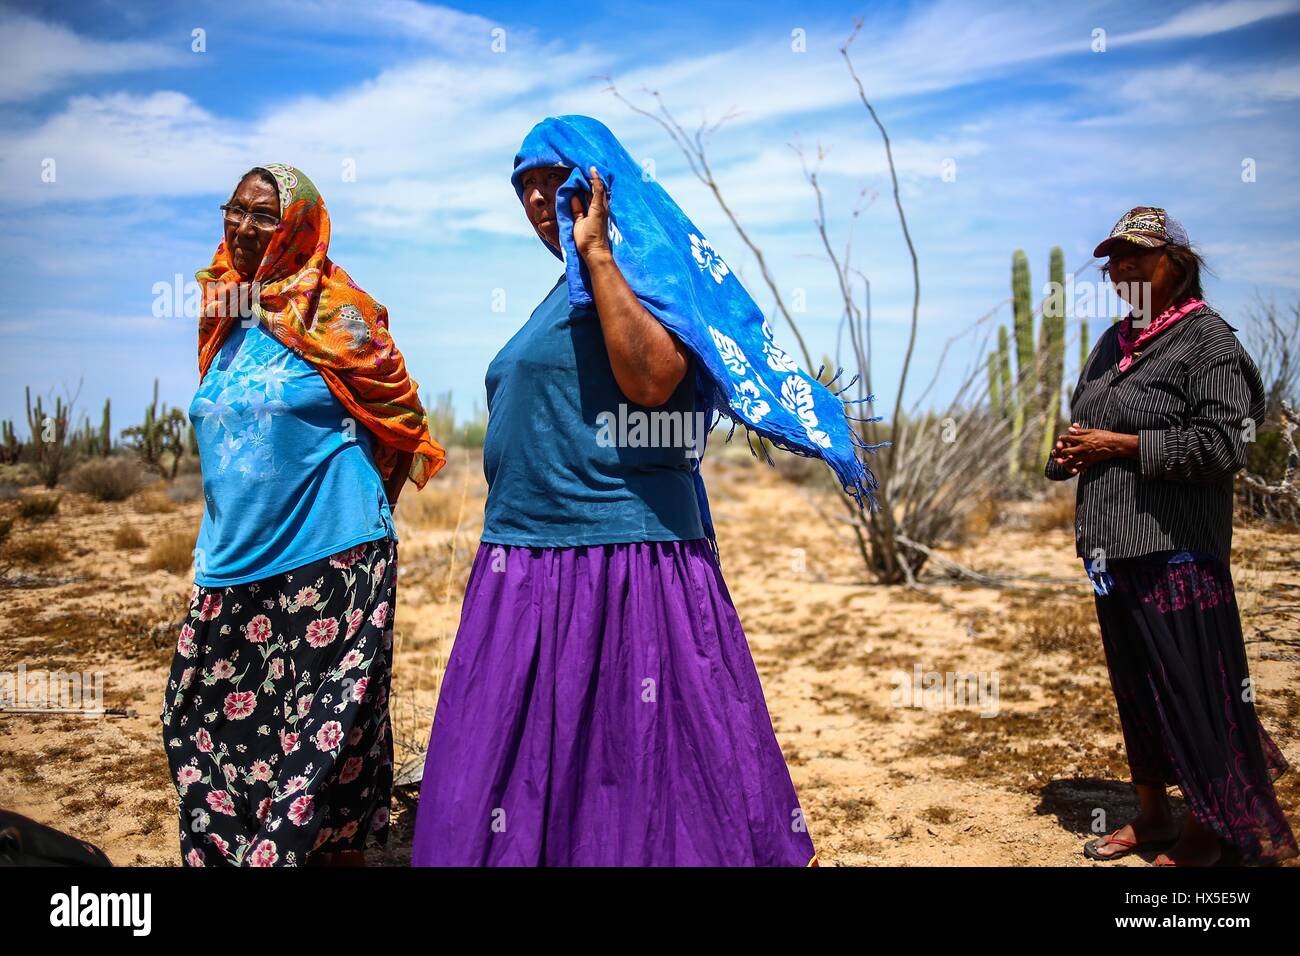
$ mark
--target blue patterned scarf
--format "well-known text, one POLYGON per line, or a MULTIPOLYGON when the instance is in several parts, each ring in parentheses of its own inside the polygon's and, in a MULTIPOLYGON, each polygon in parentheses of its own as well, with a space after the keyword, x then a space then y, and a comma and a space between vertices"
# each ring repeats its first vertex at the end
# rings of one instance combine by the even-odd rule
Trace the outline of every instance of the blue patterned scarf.
MULTIPOLYGON (((703 233, 694 226, 664 189, 644 172, 605 125, 588 116, 572 115, 544 119, 529 132, 515 157, 512 181, 522 201, 521 175, 529 169, 559 165, 574 168, 556 195, 556 213, 563 253, 543 244, 564 261, 571 306, 592 305, 590 278, 574 244, 570 197, 580 195, 585 208, 591 197, 586 171, 595 165, 609 192, 610 246, 621 273, 644 306, 689 349, 695 359, 697 410, 725 415, 787 451, 824 460, 860 506, 874 505, 875 478, 856 452, 864 446, 850 424, 845 401, 803 369, 775 341, 760 309, 703 233)), ((714 538, 696 459, 696 484, 707 532, 714 538)))

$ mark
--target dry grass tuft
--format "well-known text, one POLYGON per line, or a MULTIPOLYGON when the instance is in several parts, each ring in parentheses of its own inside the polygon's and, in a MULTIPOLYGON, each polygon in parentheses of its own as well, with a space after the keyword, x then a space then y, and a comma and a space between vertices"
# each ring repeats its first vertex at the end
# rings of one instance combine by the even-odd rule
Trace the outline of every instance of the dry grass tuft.
POLYGON ((1073 485, 1059 492, 1055 491, 1051 494, 1028 514, 1029 526, 1033 531, 1048 531, 1062 529, 1068 530, 1073 528, 1075 517, 1075 509, 1076 503, 1073 485), (1070 494, 1064 494, 1066 489, 1070 494))
POLYGON ((59 563, 65 558, 61 543, 54 537, 47 535, 29 535, 7 543, 5 549, 5 558, 30 566, 45 567, 59 563))
POLYGON ((1041 602, 1016 609, 1011 616, 1017 634, 1029 639, 1038 653, 1064 650, 1080 656, 1093 657, 1098 652, 1100 641, 1094 604, 1089 601, 1073 601, 1062 599, 1051 602, 1041 602))
POLYGON ((140 514, 148 515, 173 513, 178 509, 178 505, 167 495, 165 489, 155 486, 136 495, 132 500, 135 511, 140 514))
POLYGON ((124 524, 118 526, 114 534, 113 541, 115 547, 120 550, 136 550, 144 547, 146 542, 140 531, 132 525, 124 524))
POLYGON ((59 509, 60 497, 56 495, 36 495, 22 498, 17 505, 17 512, 21 518, 33 521, 45 521, 57 514, 59 509))
POLYGON ((162 536, 155 540, 149 551, 146 564, 151 569, 182 573, 187 571, 193 566, 193 553, 197 538, 193 533, 181 532, 173 532, 162 536))

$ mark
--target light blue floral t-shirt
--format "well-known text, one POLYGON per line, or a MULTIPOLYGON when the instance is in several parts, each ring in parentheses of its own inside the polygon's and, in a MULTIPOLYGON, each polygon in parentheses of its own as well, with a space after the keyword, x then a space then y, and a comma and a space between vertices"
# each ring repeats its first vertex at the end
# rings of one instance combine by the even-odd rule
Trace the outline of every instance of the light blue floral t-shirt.
POLYGON ((203 475, 205 510, 195 552, 196 584, 209 587, 240 584, 276 575, 365 542, 396 536, 382 478, 374 462, 369 431, 351 417, 314 368, 260 327, 235 325, 196 392, 188 414, 196 430, 203 475))

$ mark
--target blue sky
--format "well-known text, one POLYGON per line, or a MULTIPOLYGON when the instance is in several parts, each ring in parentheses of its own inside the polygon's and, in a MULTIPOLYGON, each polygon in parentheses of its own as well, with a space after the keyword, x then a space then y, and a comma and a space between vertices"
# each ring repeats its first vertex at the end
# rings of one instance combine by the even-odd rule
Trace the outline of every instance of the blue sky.
MULTIPOLYGON (((928 382, 943 343, 1008 297, 1011 252, 1026 249, 1036 285, 1044 281, 1050 246, 1062 245, 1070 270, 1083 266, 1120 213, 1135 204, 1167 205, 1210 259, 1209 300, 1239 325, 1253 296, 1300 299, 1300 0, 1212 0, 1201 4, 765 3, 438 6, 411 1, 266 0, 158 5, 93 2, 0 6, 0 275, 8 292, 0 307, 0 417, 23 418, 23 385, 43 394, 81 386, 81 408, 93 413, 111 396, 118 428, 137 421, 157 375, 167 403, 187 407, 196 384, 194 320, 154 315, 155 285, 206 265, 219 239, 219 206, 245 168, 277 160, 303 168, 319 185, 333 216, 332 257, 390 310, 392 329, 426 398, 451 389, 463 415, 482 397, 485 367, 555 280, 559 267, 528 229, 508 180, 514 150, 533 122, 549 114, 580 112, 600 117, 644 160, 767 308, 771 304, 737 236, 661 130, 605 93, 607 74, 633 99, 654 88, 687 126, 735 113, 710 139, 710 156, 726 198, 763 248, 784 293, 803 292, 802 329, 816 355, 833 351, 841 302, 812 223, 815 202, 790 143, 825 154, 821 169, 832 233, 842 244, 860 190, 868 200, 853 230, 854 259, 873 284, 876 391, 889 402, 906 341, 912 286, 880 144, 837 51, 858 16, 865 19, 853 59, 891 135, 922 274, 921 322, 911 398, 928 382), (206 52, 192 52, 192 30, 203 29, 206 52), (793 30, 804 30, 806 52, 792 51, 793 30), (1242 162, 1254 160, 1255 182, 1243 182, 1242 162), (505 312, 493 312, 494 290, 505 290, 505 312), (1105 52, 1093 52, 1095 30, 1105 30, 1105 52), (493 51, 493 30, 504 30, 505 51, 493 51), (55 181, 42 181, 43 162, 53 159, 55 181)), ((971 335, 957 345, 955 371, 976 357, 971 335)))

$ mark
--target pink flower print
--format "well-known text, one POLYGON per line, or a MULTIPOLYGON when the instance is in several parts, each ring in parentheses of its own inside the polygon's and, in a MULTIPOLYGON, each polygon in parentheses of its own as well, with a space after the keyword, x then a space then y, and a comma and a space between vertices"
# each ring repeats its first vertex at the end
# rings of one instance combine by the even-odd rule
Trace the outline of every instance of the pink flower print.
POLYGON ((296 792, 304 788, 307 784, 307 780, 303 775, 298 775, 291 778, 286 782, 285 789, 286 794, 296 792))
POLYGON ((293 752, 298 748, 299 736, 298 732, 287 733, 283 730, 280 730, 280 741, 283 753, 287 755, 293 752))
POLYGON ((359 821, 353 820, 347 824, 337 832, 334 838, 334 842, 345 840, 355 835, 359 825, 359 821))
POLYGON ((283 677, 285 672, 283 658, 276 658, 271 660, 269 667, 269 672, 272 679, 279 679, 283 677))
POLYGON ((242 627, 245 638, 249 641, 256 644, 264 643, 272 636, 272 625, 267 615, 258 614, 242 627))
POLYGON ((249 858, 248 865, 252 867, 272 867, 279 860, 276 844, 268 839, 264 839, 257 846, 249 858))
POLYGON ((228 792, 224 789, 209 792, 206 797, 206 802, 213 811, 227 815, 235 816, 235 811, 233 801, 228 792))
POLYGON ((318 848, 328 840, 333 833, 333 829, 323 826, 315 840, 312 849, 314 850, 318 848))
POLYGON ((234 665, 227 659, 221 659, 214 663, 212 670, 212 676, 216 679, 228 679, 234 675, 235 671, 234 665))
POLYGON ((198 750, 203 753, 211 753, 213 750, 213 742, 210 733, 204 728, 200 728, 195 734, 194 739, 198 750))
POLYGON ((196 651, 195 632, 193 628, 186 622, 181 628, 177 644, 177 652, 186 658, 192 657, 196 651))
POLYGON ((218 850, 225 859, 230 857, 228 842, 223 839, 218 835, 214 833, 209 833, 208 839, 218 850))
POLYGON ((308 623, 305 636, 308 643, 313 647, 319 648, 328 645, 338 636, 338 621, 333 618, 323 618, 308 623))
POLYGON ((250 774, 254 780, 261 781, 269 781, 271 777, 271 768, 268 762, 264 760, 259 759, 254 761, 250 768, 250 774))
POLYGON ((233 782, 238 775, 238 768, 233 764, 227 763, 222 769, 227 782, 233 782))
POLYGON ((189 866, 194 867, 201 867, 205 866, 203 855, 196 849, 191 849, 186 856, 186 861, 189 866))
POLYGON ((190 765, 184 765, 177 772, 177 782, 179 787, 184 787, 197 782, 202 778, 202 773, 197 767, 190 765))
POLYGON ((363 765, 363 759, 355 756, 348 759, 344 764, 339 774, 338 781, 341 784, 351 783, 360 775, 363 765))
POLYGON ((346 671, 356 667, 362 662, 363 658, 361 653, 355 649, 348 652, 341 660, 338 666, 341 671, 346 671))
POLYGON ((196 583, 192 588, 189 600, 191 607, 196 603, 200 590, 196 583))
POLYGON ((310 820, 313 814, 313 798, 310 794, 297 797, 291 804, 287 815, 291 822, 298 826, 302 826, 310 820))
POLYGON ((263 799, 259 804, 256 814, 257 819, 260 823, 264 823, 269 815, 272 805, 272 801, 269 797, 263 799))
POLYGON ((313 700, 313 695, 304 695, 299 698, 297 703, 298 715, 300 718, 306 716, 310 710, 313 700))
POLYGON ((376 580, 382 580, 387 566, 386 559, 381 559, 376 564, 374 569, 373 576, 376 580))
POLYGON ((364 552, 365 544, 356 546, 334 555, 329 558, 329 562, 332 567, 344 569, 351 567, 361 556, 364 552))
POLYGON ((323 751, 332 751, 340 746, 343 736, 341 724, 337 721, 328 721, 320 727, 313 739, 317 748, 323 751))
POLYGON ((347 613, 345 617, 347 622, 346 639, 351 639, 355 634, 361 625, 364 615, 362 610, 358 608, 347 613))
POLYGON ((388 808, 380 806, 373 814, 371 820, 371 825, 373 829, 381 829, 388 823, 390 814, 388 808))
POLYGON ((359 744, 363 736, 363 729, 358 726, 353 728, 348 737, 348 746, 354 746, 359 744))
POLYGON ((179 685, 182 690, 188 688, 192 683, 195 671, 196 670, 192 667, 185 669, 182 674, 179 685))
POLYGON ((305 586, 298 591, 291 603, 294 610, 315 605, 319 599, 319 592, 313 587, 309 586, 305 586))
POLYGON ((225 698, 223 706, 224 715, 229 719, 234 720, 246 718, 253 713, 255 705, 255 694, 251 691, 229 693, 225 698))
POLYGON ((370 617, 371 624, 378 628, 382 628, 387 620, 388 608, 388 602, 384 601, 375 608, 370 617))
POLYGON ((214 593, 208 593, 203 595, 199 616, 199 621, 206 621, 215 619, 220 615, 222 607, 222 599, 220 594, 214 593))
POLYGON ((363 700, 368 686, 369 678, 360 678, 354 685, 352 689, 352 694, 353 700, 358 702, 363 700))

